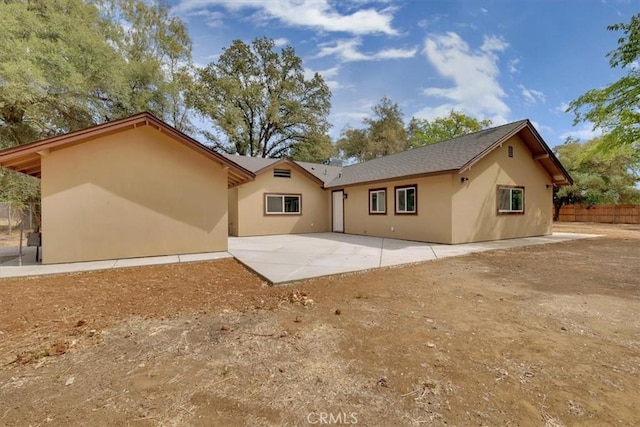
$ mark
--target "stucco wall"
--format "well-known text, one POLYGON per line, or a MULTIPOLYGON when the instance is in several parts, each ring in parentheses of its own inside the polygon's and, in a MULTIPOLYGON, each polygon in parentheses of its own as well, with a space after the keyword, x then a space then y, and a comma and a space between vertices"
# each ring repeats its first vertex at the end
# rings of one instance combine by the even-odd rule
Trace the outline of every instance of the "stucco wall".
POLYGON ((258 175, 254 181, 246 183, 237 187, 237 198, 238 202, 237 215, 237 236, 246 236, 299 233, 326 232, 330 230, 330 216, 327 216, 328 208, 328 196, 319 183, 311 179, 303 173, 286 165, 279 165, 277 169, 291 169, 291 178, 279 178, 273 176, 273 167, 258 175), (301 194, 301 215, 265 215, 264 199, 265 193, 286 194, 301 194))
POLYGON ((227 178, 222 166, 208 159, 151 127, 145 126, 103 137, 51 153, 42 159, 42 201, 43 263, 53 263, 216 251, 226 250, 228 229, 227 210, 227 178))
POLYGON ((228 189, 228 205, 229 209, 228 216, 228 234, 234 236, 238 236, 238 186, 228 189))
POLYGON ((532 158, 532 154, 519 137, 515 136, 472 166, 470 170, 458 175, 453 183, 453 188, 452 243, 458 243, 543 235, 550 234, 552 225, 552 188, 546 188, 546 184, 551 184, 551 179, 546 171, 532 158), (498 215, 497 210, 497 185, 525 186, 524 214, 498 215), (508 157, 508 145, 513 146, 513 158, 508 157), (464 183, 459 182, 462 176, 470 179, 464 183))
POLYGON ((451 174, 393 181, 382 184, 361 185, 344 188, 347 197, 344 201, 344 216, 345 232, 350 234, 367 235, 418 241, 449 243, 451 239, 451 195, 452 179, 451 174), (417 184, 417 215, 395 215, 395 186, 417 184), (369 189, 386 188, 387 215, 369 214, 369 189))

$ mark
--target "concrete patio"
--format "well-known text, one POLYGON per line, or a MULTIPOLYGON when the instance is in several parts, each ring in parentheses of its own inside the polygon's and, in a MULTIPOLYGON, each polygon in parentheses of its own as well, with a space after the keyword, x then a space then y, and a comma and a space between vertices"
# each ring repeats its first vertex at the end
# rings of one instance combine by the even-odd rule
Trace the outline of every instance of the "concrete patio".
POLYGON ((22 266, 19 266, 18 247, 0 248, 0 278, 46 275, 152 265, 202 261, 233 257, 272 283, 277 284, 330 275, 419 262, 497 249, 504 249, 560 242, 599 236, 591 234, 557 233, 546 236, 454 245, 432 244, 367 236, 361 236, 336 233, 315 233, 249 237, 229 237, 229 252, 224 252, 178 255, 45 265, 35 262, 35 247, 23 247, 22 266))
POLYGON ((276 284, 329 275, 425 261, 497 249, 504 249, 535 245, 554 243, 585 238, 598 237, 598 235, 569 233, 557 233, 547 236, 513 239, 455 245, 433 244, 375 237, 333 233, 315 233, 249 237, 230 237, 229 242, 229 252, 241 262, 271 282, 276 284))

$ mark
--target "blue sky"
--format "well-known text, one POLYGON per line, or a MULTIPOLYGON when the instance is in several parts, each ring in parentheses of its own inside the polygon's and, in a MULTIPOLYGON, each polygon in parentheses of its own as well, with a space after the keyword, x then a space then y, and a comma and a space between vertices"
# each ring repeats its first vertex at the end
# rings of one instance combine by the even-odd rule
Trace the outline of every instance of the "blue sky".
POLYGON ((385 95, 402 107, 407 121, 413 116, 431 119, 445 115, 453 108, 480 119, 490 118, 496 125, 529 117, 549 145, 554 146, 562 143, 570 135, 585 140, 595 136, 589 124, 573 125, 573 115, 564 112, 568 103, 589 89, 601 87, 618 79, 625 71, 610 69, 606 54, 615 48, 619 34, 605 30, 607 25, 627 21, 640 10, 638 1, 610 0, 409 0, 171 0, 172 11, 186 21, 194 44, 194 61, 201 66, 216 60, 223 48, 229 46, 234 38, 249 42, 258 37, 266 36, 295 48, 308 73, 320 72, 332 89, 331 135, 335 140, 346 126, 361 127, 361 119, 371 114, 371 108, 385 95))

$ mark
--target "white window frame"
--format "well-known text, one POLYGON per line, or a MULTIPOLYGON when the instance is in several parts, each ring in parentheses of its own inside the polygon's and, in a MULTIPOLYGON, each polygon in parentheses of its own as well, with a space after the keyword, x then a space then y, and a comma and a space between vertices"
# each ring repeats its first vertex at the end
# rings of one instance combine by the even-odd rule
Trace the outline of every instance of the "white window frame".
POLYGON ((409 186, 395 187, 395 214, 417 214, 417 185, 407 185, 409 186), (408 198, 408 191, 413 189, 414 193, 414 203, 413 210, 406 209, 406 206, 408 198), (400 204, 400 193, 404 193, 405 206, 404 209, 401 209, 400 204))
POLYGON ((381 188, 377 189, 369 189, 369 214, 386 214, 386 207, 387 203, 386 192, 386 188, 381 188), (373 194, 375 194, 377 195, 376 200, 376 206, 374 206, 373 194), (382 194, 384 198, 384 202, 380 204, 380 194, 382 194))
POLYGON ((265 205, 265 211, 264 209, 266 215, 301 215, 301 194, 282 194, 266 193, 264 201, 265 205), (286 204, 286 198, 297 198, 298 201, 297 206, 299 211, 291 212, 285 212, 286 204), (281 201, 281 205, 282 211, 272 212, 269 211, 269 198, 279 198, 281 201))
POLYGON ((525 187, 521 186, 498 186, 497 193, 497 197, 498 213, 503 214, 524 214, 525 206, 525 187), (513 196, 514 192, 521 192, 522 196, 522 202, 521 209, 513 209, 513 196), (509 209, 503 209, 501 205, 502 198, 501 197, 501 193, 504 191, 508 191, 509 195, 509 209))

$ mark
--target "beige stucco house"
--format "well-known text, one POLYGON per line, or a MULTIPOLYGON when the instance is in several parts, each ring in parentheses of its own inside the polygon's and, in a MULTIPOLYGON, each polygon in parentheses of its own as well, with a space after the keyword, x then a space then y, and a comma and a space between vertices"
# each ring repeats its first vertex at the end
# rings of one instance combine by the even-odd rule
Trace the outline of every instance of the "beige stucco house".
POLYGON ((0 151, 0 165, 21 172, 41 178, 41 193, 43 264, 126 258, 160 255, 225 251, 227 247, 228 206, 227 201, 228 188, 254 178, 253 174, 147 113, 134 116, 48 139, 0 151))
POLYGON ((227 235, 246 236, 329 231, 450 244, 551 234, 553 186, 572 184, 571 178, 528 119, 345 167, 298 162, 287 159, 265 159, 218 154, 145 112, 134 116, 49 139, 0 151, 0 166, 42 178, 42 228, 44 263, 66 262, 219 251, 227 250, 227 235))
POLYGON ((528 120, 523 120, 452 139, 343 168, 339 177, 325 186, 332 194, 333 229, 348 233, 449 244, 544 235, 551 234, 553 187, 572 183, 570 176, 528 120))
POLYGON ((289 159, 273 159, 226 155, 227 159, 231 160, 255 174, 255 179, 233 187, 229 189, 229 234, 235 236, 248 236, 278 234, 326 232, 331 230, 330 192, 325 189, 326 185, 337 177, 342 168, 333 166, 293 161, 289 159))
POLYGON ((335 231, 345 233, 450 244, 551 234, 553 187, 572 183, 569 175, 528 120, 523 120, 445 141, 345 167, 338 167, 283 160, 225 156, 254 173, 257 178, 229 189, 229 233, 236 236, 335 231))

